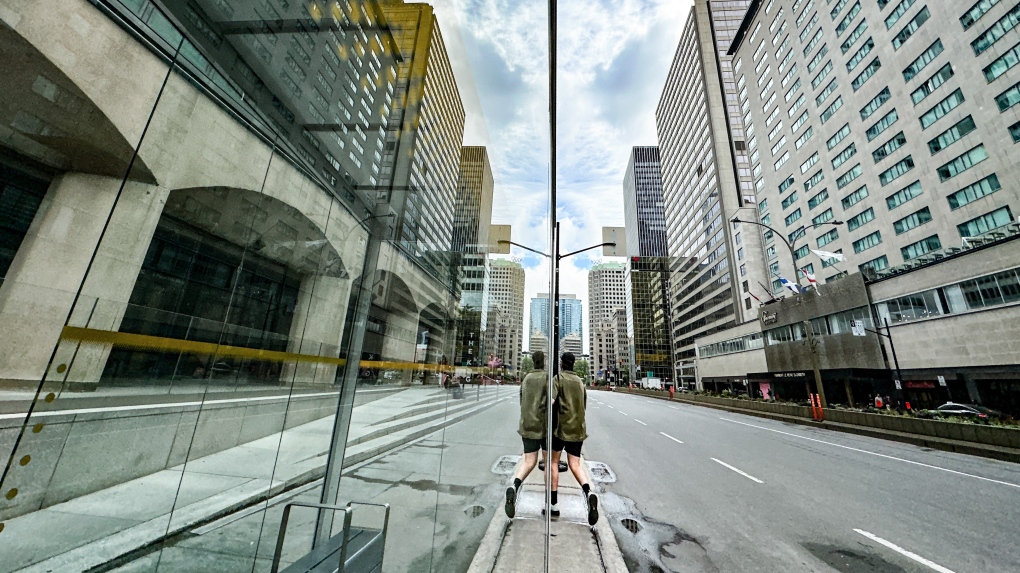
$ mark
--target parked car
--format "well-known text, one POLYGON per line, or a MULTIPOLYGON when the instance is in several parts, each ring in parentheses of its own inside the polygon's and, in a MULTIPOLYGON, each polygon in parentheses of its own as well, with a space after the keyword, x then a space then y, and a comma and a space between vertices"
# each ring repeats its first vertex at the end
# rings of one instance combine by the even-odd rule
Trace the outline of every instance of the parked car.
POLYGON ((931 412, 944 416, 959 416, 971 418, 981 421, 985 421, 1002 418, 1001 412, 981 406, 972 404, 962 404, 951 402, 947 402, 931 412))

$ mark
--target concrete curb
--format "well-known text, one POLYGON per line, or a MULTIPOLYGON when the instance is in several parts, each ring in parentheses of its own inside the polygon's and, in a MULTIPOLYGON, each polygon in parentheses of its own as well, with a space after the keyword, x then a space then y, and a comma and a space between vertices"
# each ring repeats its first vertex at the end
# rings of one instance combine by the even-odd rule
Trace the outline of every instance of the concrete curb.
POLYGON ((1020 463, 1020 450, 999 446, 988 445, 945 438, 934 437, 830 421, 820 422, 800 417, 706 403, 646 394, 629 393, 632 395, 715 409, 785 422, 900 442, 933 449, 982 457, 1016 463, 1020 463))
MULTIPOLYGON (((602 560, 605 573, 629 573, 626 565, 614 533, 606 515, 601 515, 600 521, 592 529, 602 560)), ((585 459, 582 457, 584 471, 589 484, 594 484, 589 468, 585 459)))

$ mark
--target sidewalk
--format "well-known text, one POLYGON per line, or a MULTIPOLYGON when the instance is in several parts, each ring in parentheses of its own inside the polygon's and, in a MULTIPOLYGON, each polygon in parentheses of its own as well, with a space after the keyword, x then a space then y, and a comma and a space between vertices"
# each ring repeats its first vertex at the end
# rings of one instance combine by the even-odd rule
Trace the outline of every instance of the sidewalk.
MULTIPOLYGON (((550 522, 550 554, 549 569, 558 573, 627 573, 627 568, 601 505, 599 521, 594 528, 588 525, 586 504, 581 487, 571 472, 560 472, 558 499, 561 515, 550 522)), ((468 573, 528 573, 545 570, 545 548, 546 522, 542 510, 545 505, 545 475, 536 468, 521 486, 515 519, 509 521, 502 511, 497 511, 471 565, 468 573)), ((594 489, 595 484, 588 473, 588 479, 594 489)), ((587 474, 588 467, 585 461, 583 465, 587 474)))
MULTIPOLYGON (((7 521, 4 533, 5 550, 0 557, 0 571, 52 572, 85 570, 219 516, 235 511, 260 499, 311 482, 324 474, 334 416, 330 416, 238 446, 153 474, 7 521)), ((344 466, 361 462, 484 410, 512 393, 492 390, 454 401, 442 390, 413 388, 354 408, 344 466)))

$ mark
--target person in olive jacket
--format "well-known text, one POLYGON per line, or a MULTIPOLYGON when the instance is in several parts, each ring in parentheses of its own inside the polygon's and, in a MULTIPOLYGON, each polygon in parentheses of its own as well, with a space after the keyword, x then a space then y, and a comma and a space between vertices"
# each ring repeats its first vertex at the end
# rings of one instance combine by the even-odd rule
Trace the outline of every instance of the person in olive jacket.
POLYGON ((520 385, 520 421, 518 433, 522 436, 524 453, 522 461, 515 473, 513 484, 506 489, 505 511, 508 517, 513 518, 515 514, 516 501, 520 486, 537 464, 539 448, 545 448, 547 418, 548 386, 548 376, 545 370, 544 353, 536 350, 532 355, 534 369, 525 376, 520 385))
POLYGON ((558 515, 556 505, 559 475, 558 464, 562 450, 566 449, 569 469, 581 486, 585 497, 588 513, 588 523, 593 526, 598 520, 598 500, 596 495, 592 493, 586 474, 581 465, 581 453, 583 442, 587 437, 585 417, 586 411, 586 393, 584 382, 573 371, 575 358, 572 353, 567 352, 562 355, 560 363, 560 372, 554 381, 554 401, 559 413, 559 420, 553 434, 552 471, 552 489, 551 493, 552 503, 551 515, 558 515))

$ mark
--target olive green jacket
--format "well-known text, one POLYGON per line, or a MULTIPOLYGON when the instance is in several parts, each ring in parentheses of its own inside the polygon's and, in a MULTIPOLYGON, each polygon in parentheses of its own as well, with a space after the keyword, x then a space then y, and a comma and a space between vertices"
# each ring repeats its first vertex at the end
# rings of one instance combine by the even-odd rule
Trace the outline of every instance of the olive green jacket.
POLYGON ((543 439, 546 434, 547 414, 548 376, 546 370, 533 370, 523 378, 520 387, 520 402, 521 412, 519 429, 518 433, 524 438, 531 439, 543 439))
POLYGON ((582 379, 572 372, 561 372, 557 377, 554 384, 554 394, 559 413, 558 425, 555 431, 555 436, 566 442, 582 442, 587 438, 585 418, 586 404, 586 390, 582 379))

